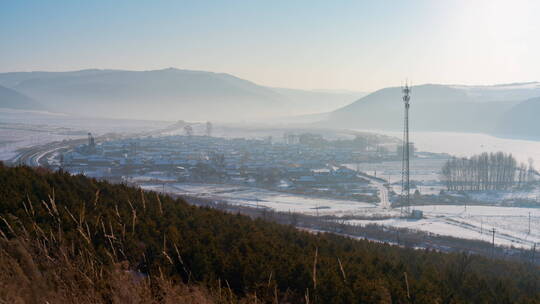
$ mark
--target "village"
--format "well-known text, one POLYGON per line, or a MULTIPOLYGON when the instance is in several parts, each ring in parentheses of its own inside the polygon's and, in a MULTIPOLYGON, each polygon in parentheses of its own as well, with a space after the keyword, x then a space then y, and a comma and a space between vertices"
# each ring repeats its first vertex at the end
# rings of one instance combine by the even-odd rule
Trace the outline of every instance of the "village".
POLYGON ((390 161, 398 159, 400 154, 399 147, 384 142, 369 140, 360 136, 349 139, 329 141, 317 134, 306 133, 302 134, 284 134, 283 139, 275 142, 271 137, 256 139, 182 135, 120 139, 96 143, 90 134, 88 142, 58 155, 58 164, 67 171, 112 181, 140 184, 149 183, 204 183, 246 185, 285 192, 374 203, 379 202, 378 189, 372 182, 373 177, 352 168, 350 164, 362 162, 390 161))

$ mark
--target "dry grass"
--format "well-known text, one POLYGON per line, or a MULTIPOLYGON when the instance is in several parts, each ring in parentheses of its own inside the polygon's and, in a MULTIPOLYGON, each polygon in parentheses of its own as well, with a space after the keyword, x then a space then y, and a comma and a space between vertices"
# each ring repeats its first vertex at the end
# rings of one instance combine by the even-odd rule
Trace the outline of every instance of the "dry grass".
POLYGON ((162 277, 149 277, 130 270, 128 262, 116 263, 112 268, 102 265, 90 254, 79 253, 76 257, 68 247, 46 245, 46 241, 28 240, 18 238, 8 240, 4 239, 0 240, 0 303, 155 303, 217 303, 210 291, 203 287, 172 282, 162 277))
MULTIPOLYGON (((8 218, 0 217, 0 221, 4 224, 5 231, 0 229, 0 304, 15 303, 178 303, 195 304, 224 303, 264 303, 254 294, 249 294, 240 300, 233 293, 228 285, 211 288, 199 285, 174 281, 162 274, 161 269, 158 274, 143 274, 134 270, 127 261, 119 259, 118 251, 122 250, 126 232, 125 227, 131 225, 131 233, 135 233, 138 215, 132 203, 127 201, 131 208, 131 215, 129 219, 122 219, 116 206, 117 224, 123 227, 121 235, 115 235, 111 221, 104 222, 102 216, 97 216, 93 224, 86 216, 85 205, 75 213, 65 207, 60 212, 55 203, 54 193, 36 207, 29 199, 22 204, 26 214, 25 220, 29 220, 32 225, 23 225, 21 220, 13 215, 8 218), (75 225, 80 238, 75 240, 68 240, 61 228, 63 210, 75 225), (41 227, 35 219, 35 208, 43 208, 58 228, 41 227), (101 247, 110 260, 104 261, 97 256, 95 244, 97 235, 103 236, 105 240, 101 247)), ((176 255, 174 259, 167 254, 167 240, 164 235, 163 244, 163 255, 170 264, 179 263, 186 273, 190 273, 183 261, 176 244, 172 243, 176 255)), ((98 204, 100 194, 97 190, 93 204, 98 204)), ((158 197, 158 209, 162 215, 161 202, 158 197)), ((141 192, 144 212, 147 207, 141 192)), ((277 294, 274 302, 278 303, 277 294)))
MULTIPOLYGON (((112 242, 117 240, 111 226, 108 234, 104 222, 100 221, 102 233, 108 241, 105 249, 110 260, 105 263, 99 259, 95 253, 90 227, 97 227, 88 223, 84 207, 75 215, 66 208, 66 212, 77 226, 81 239, 77 241, 68 241, 60 228, 61 217, 52 194, 47 202, 42 200, 41 205, 58 225, 58 229, 44 229, 36 221, 32 221, 32 229, 27 229, 17 217, 0 218, 7 230, 0 230, 0 303, 140 303, 196 303, 200 304, 213 303, 237 303, 233 293, 222 293, 220 289, 214 291, 202 286, 171 281, 162 274, 158 275, 142 274, 131 269, 127 261, 119 261, 117 251, 119 247, 112 242)), ((34 206, 29 200, 22 205, 29 219, 34 219, 34 206)), ((132 234, 135 229, 137 215, 132 205, 132 234)), ((242 303, 256 303, 257 299, 250 301, 248 296, 242 303)), ((98 201, 100 192, 96 192, 95 205, 98 201)))

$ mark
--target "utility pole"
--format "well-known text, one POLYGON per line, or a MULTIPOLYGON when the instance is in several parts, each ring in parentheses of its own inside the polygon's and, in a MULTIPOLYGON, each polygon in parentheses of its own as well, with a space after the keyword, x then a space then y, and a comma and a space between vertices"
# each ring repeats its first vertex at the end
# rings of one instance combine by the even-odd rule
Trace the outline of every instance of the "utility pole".
POLYGON ((528 234, 530 234, 531 230, 531 212, 529 212, 528 225, 528 234))
POLYGON ((402 99, 404 103, 404 125, 403 138, 402 161, 402 185, 401 198, 402 202, 401 207, 401 213, 403 213, 403 205, 407 206, 406 207, 406 213, 409 214, 410 210, 410 169, 409 165, 410 157, 409 129, 409 118, 410 96, 411 89, 407 83, 406 83, 402 90, 403 95, 402 99))
POLYGON ((536 263, 535 262, 535 257, 536 243, 533 243, 532 256, 531 261, 532 259, 532 264, 536 263))
POLYGON ((492 249, 491 256, 493 259, 494 253, 495 244, 494 246, 495 233, 496 232, 495 228, 492 228, 492 249))
POLYGON ((483 235, 483 219, 481 216, 481 235, 483 235))

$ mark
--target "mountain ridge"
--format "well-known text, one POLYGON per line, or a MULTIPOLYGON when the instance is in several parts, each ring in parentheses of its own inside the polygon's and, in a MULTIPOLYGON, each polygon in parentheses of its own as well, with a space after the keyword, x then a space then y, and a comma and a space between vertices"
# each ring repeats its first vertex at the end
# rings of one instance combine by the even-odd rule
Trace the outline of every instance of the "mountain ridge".
MULTIPOLYGON (((540 96, 540 87, 501 89, 495 86, 478 88, 469 87, 465 89, 452 85, 428 84, 412 87, 410 113, 410 127, 420 131, 444 131, 493 133, 497 128, 500 119, 512 108, 528 97, 540 96)), ((324 126, 366 129, 401 130, 403 123, 403 107, 401 87, 389 87, 374 92, 346 106, 328 113, 328 118, 317 123, 324 126)), ((525 87, 531 84, 526 82, 525 87)))
POLYGON ((142 71, 88 69, 76 71, 58 72, 22 72, 0 73, 0 85, 8 86, 29 96, 42 101, 56 111, 77 114, 93 112, 99 116, 118 118, 146 118, 204 120, 256 120, 262 118, 322 112, 335 108, 335 102, 340 105, 351 102, 358 97, 353 94, 325 93, 291 89, 278 89, 257 84, 230 74, 172 68, 142 71))
POLYGON ((534 97, 526 100, 515 105, 500 117, 495 128, 494 133, 499 136, 538 140, 540 139, 540 131, 534 126, 538 126, 538 113, 540 113, 540 97, 534 97))

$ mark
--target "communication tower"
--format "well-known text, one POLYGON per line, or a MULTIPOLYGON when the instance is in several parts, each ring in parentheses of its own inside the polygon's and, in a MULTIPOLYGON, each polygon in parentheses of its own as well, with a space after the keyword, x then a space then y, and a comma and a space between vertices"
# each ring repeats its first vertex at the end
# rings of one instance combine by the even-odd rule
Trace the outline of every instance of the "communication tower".
POLYGON ((404 103, 404 125, 403 138, 402 161, 402 170, 401 205, 401 212, 403 213, 404 206, 407 214, 411 213, 410 212, 410 156, 409 128, 409 114, 410 100, 411 86, 410 88, 407 82, 403 88, 402 86, 402 99, 404 103))

